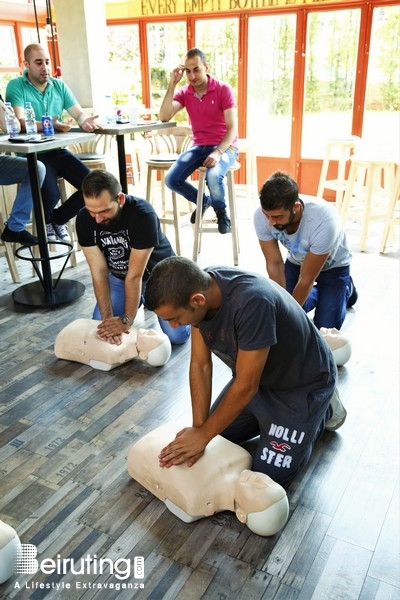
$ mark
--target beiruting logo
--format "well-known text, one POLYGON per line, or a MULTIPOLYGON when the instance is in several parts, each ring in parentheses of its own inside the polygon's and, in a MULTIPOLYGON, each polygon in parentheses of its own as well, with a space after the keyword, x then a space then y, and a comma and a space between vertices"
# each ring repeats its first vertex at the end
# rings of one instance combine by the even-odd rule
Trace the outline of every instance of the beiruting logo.
MULTIPOLYGON (((132 576, 136 579, 144 579, 144 557, 140 556, 134 557, 133 561, 130 559, 122 559, 112 560, 108 558, 99 558, 96 554, 92 555, 88 554, 80 559, 62 558, 58 553, 55 559, 46 558, 40 561, 37 560, 37 546, 30 544, 21 544, 14 554, 13 569, 15 574, 34 574, 40 572, 46 575, 56 574, 63 575, 70 573, 74 575, 96 575, 107 574, 112 575, 121 582, 128 579, 132 576)), ((95 586, 85 583, 80 584, 77 582, 76 587, 112 587, 116 588, 119 584, 103 583, 96 583, 95 586)), ((126 587, 138 587, 138 584, 126 583, 126 587)), ((28 587, 45 587, 50 584, 41 584, 28 587)), ((143 587, 142 583, 139 587, 143 587)), ((53 585, 50 587, 57 587, 53 585)))

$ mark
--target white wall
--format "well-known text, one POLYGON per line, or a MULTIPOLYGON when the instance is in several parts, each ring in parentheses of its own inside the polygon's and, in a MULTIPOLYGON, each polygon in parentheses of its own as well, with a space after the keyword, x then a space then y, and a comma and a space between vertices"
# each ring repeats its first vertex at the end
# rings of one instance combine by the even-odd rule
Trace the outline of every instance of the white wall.
POLYGON ((63 78, 72 91, 83 108, 100 107, 102 103, 104 96, 108 91, 107 84, 108 57, 106 39, 106 16, 104 0, 53 0, 54 10, 53 18, 56 24, 63 78))

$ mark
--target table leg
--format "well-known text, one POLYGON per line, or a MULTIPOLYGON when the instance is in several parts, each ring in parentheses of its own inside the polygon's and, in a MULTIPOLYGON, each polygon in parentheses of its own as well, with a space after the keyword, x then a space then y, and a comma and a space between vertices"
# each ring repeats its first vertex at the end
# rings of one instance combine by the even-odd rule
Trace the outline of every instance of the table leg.
POLYGON ((118 163, 119 167, 119 175, 120 181, 122 188, 122 192, 126 194, 128 193, 127 177, 126 172, 126 166, 125 143, 125 138, 124 134, 116 136, 117 140, 118 163))
POLYGON ((34 213, 37 231, 40 259, 39 261, 41 266, 42 276, 39 281, 23 285, 13 292, 12 296, 15 303, 35 307, 51 308, 63 304, 71 302, 82 296, 85 290, 85 286, 81 282, 70 280, 61 280, 53 281, 45 224, 44 214, 37 167, 37 157, 36 153, 29 153, 27 157, 29 175, 30 179, 34 213))
POLYGON ((45 225, 45 221, 39 179, 37 165, 37 156, 35 152, 27 155, 28 166, 31 188, 36 227, 40 254, 43 279, 43 287, 46 293, 51 294, 53 286, 52 281, 52 277, 45 225))

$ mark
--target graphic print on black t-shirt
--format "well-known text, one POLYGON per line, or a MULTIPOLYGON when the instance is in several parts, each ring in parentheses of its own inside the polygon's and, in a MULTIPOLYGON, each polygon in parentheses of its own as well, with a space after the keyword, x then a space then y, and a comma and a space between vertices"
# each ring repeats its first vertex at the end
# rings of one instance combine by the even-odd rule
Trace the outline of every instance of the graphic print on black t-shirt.
POLYGON ((84 247, 89 247, 97 245, 105 257, 110 273, 123 280, 127 274, 131 249, 141 250, 153 248, 142 279, 146 281, 154 265, 167 257, 175 254, 167 238, 161 229, 159 220, 151 204, 145 200, 127 195, 118 219, 108 224, 102 223, 97 224, 94 218, 92 218, 86 209, 82 209, 78 214, 76 222, 76 228, 79 244, 84 247))
POLYGON ((128 266, 131 248, 130 246, 127 229, 120 229, 118 232, 112 232, 101 229, 98 233, 98 244, 106 259, 108 267, 112 274, 121 279, 125 277, 128 270, 128 266))

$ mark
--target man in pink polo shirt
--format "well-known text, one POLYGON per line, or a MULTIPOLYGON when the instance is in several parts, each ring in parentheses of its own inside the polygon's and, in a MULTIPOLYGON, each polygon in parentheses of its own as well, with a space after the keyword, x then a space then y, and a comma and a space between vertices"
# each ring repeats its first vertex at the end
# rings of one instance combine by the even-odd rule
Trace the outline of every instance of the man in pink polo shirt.
MULTIPOLYGON (((170 81, 159 112, 160 120, 166 122, 172 119, 177 112, 185 108, 189 116, 193 133, 193 144, 188 150, 181 154, 165 176, 165 183, 170 189, 196 204, 198 190, 187 180, 194 171, 201 166, 207 167, 206 179, 209 195, 205 194, 203 200, 203 212, 212 205, 217 215, 218 229, 221 234, 230 233, 231 223, 226 209, 224 177, 237 158, 237 114, 236 103, 231 86, 214 78, 207 73, 208 67, 206 56, 200 49, 192 48, 186 55, 184 64, 177 67, 172 71, 170 81), (175 88, 185 73, 189 82, 176 92, 175 88)), ((191 222, 195 223, 195 210, 191 216, 191 222)))

